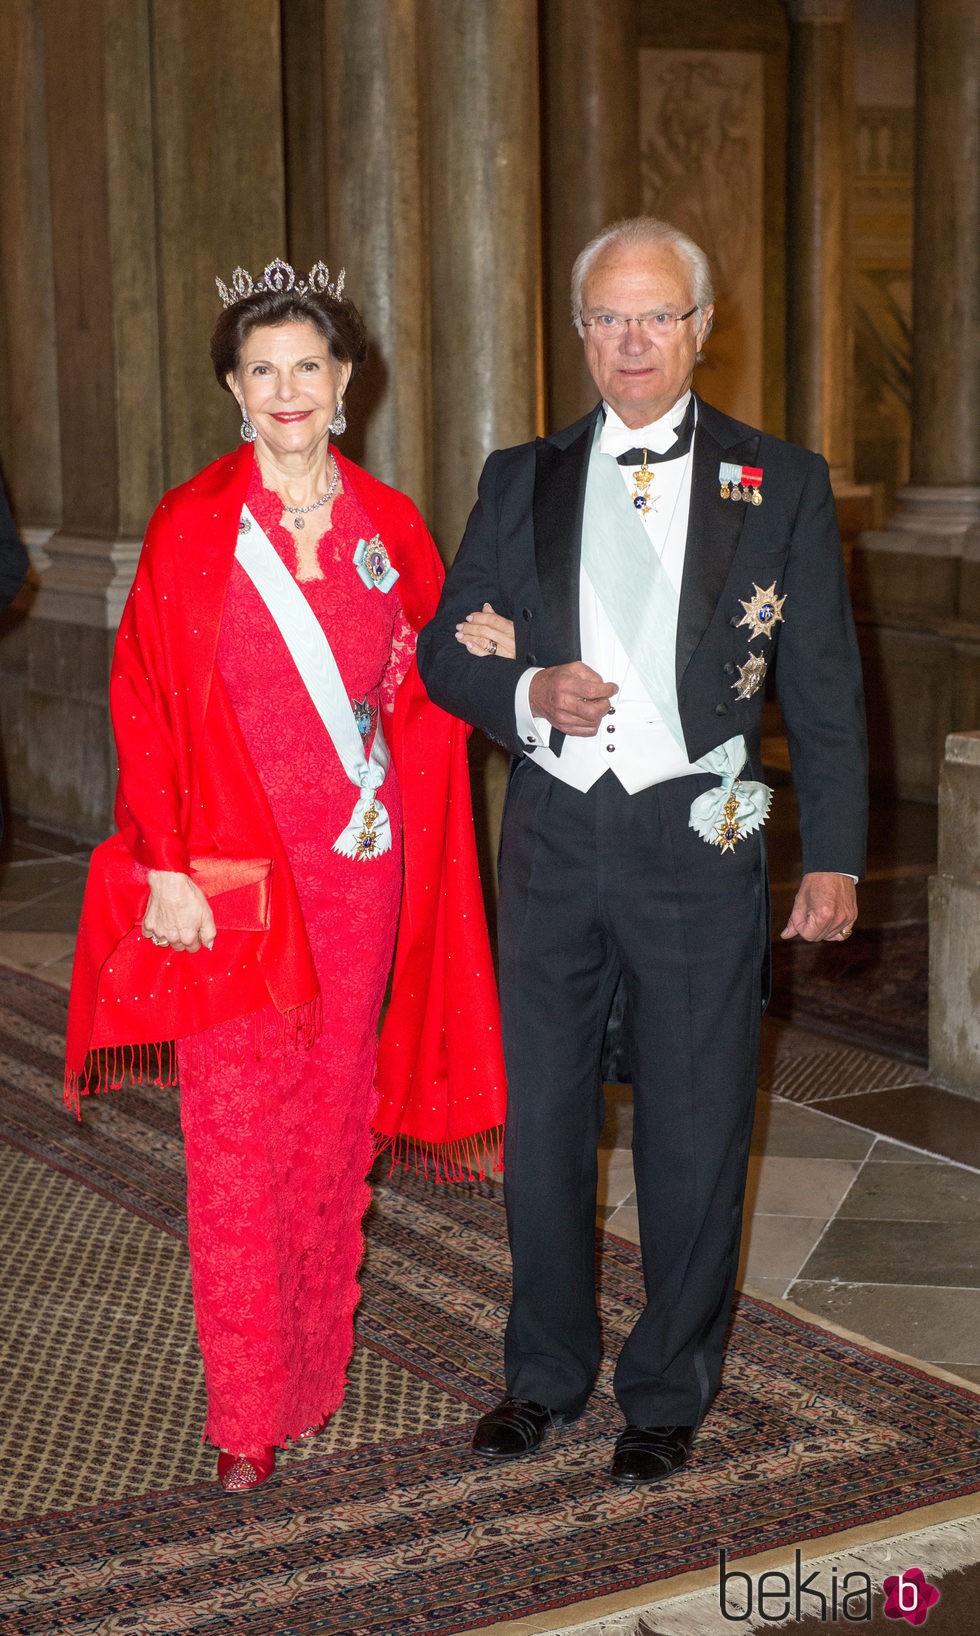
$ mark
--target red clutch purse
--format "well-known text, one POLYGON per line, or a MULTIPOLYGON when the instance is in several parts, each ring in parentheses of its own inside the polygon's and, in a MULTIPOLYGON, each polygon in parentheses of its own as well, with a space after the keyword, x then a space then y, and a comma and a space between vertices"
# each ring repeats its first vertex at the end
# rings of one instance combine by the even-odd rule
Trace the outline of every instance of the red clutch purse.
POLYGON ((208 855, 191 860, 190 877, 209 899, 217 930, 263 931, 268 929, 271 874, 271 860, 259 858, 247 859, 208 855))
MULTIPOLYGON (((217 930, 261 932, 268 930, 272 863, 269 858, 234 858, 214 853, 191 859, 189 876, 205 894, 211 906, 217 930)), ((93 869, 98 867, 112 896, 127 906, 120 913, 130 925, 139 926, 145 913, 149 896, 146 868, 136 862, 115 835, 93 854, 93 869), (130 921, 134 905, 137 911, 134 919, 130 921)))

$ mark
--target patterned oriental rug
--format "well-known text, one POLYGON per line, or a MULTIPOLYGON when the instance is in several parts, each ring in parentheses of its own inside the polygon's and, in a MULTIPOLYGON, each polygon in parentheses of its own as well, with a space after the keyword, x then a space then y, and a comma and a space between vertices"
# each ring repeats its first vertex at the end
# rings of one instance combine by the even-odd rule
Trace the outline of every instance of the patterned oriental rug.
POLYGON ((857 928, 846 945, 826 946, 776 940, 772 943, 773 971, 772 1013, 795 1023, 861 1045, 924 1062, 928 1061, 928 925, 919 921, 880 927, 857 928))
MULTIPOLYGON (((974 1511, 980 1483, 975 1395, 951 1382, 745 1296, 738 1305, 723 1390, 702 1432, 691 1465, 661 1491, 621 1492, 603 1476, 619 1421, 605 1370, 587 1414, 529 1462, 488 1469, 473 1462, 465 1442, 474 1411, 496 1399, 508 1278, 502 1200, 495 1184, 440 1188, 412 1175, 380 1179, 370 1220, 358 1346, 347 1401, 321 1440, 282 1458, 275 1480, 251 1496, 223 1496, 211 1482, 212 1456, 197 1442, 203 1409, 184 1249, 179 1131, 174 1094, 148 1087, 91 1099, 80 1126, 58 1107, 65 996, 29 978, 0 970, 0 1238, 8 1261, 0 1295, 0 1428, 4 1522, 0 1527, 0 1633, 236 1632, 236 1636, 446 1636, 518 1620, 512 1636, 565 1627, 605 1611, 642 1608, 716 1570, 721 1547, 735 1560, 846 1535, 849 1543, 974 1511)), ((612 1352, 631 1324, 642 1295, 638 1251, 606 1233, 600 1253, 603 1319, 612 1352)))

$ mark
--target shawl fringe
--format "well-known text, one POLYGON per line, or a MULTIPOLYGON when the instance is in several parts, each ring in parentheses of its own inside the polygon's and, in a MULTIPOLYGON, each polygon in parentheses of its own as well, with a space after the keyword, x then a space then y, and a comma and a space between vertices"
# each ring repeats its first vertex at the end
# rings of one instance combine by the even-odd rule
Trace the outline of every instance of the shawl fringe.
POLYGON ((62 1102, 81 1121, 81 1096, 149 1083, 162 1089, 177 1087, 176 1042, 172 1040, 150 1044, 130 1044, 99 1048, 88 1053, 82 1071, 72 1070, 66 1066, 62 1102))
POLYGON ((402 1134, 390 1135, 374 1131, 374 1159, 386 1153, 389 1157, 389 1176, 399 1167, 439 1183, 486 1180, 489 1175, 503 1173, 503 1138, 504 1128, 502 1124, 468 1137, 441 1144, 402 1134))
MULTIPOLYGON (((98 1048, 88 1053, 81 1072, 66 1066, 62 1102, 81 1121, 81 1096, 146 1084, 165 1089, 178 1089, 177 1041, 172 1039, 151 1044, 123 1044, 98 1048)), ((322 1032, 322 1001, 319 995, 282 1013, 268 1007, 252 1015, 252 1040, 256 1059, 283 1049, 309 1049, 322 1032)))

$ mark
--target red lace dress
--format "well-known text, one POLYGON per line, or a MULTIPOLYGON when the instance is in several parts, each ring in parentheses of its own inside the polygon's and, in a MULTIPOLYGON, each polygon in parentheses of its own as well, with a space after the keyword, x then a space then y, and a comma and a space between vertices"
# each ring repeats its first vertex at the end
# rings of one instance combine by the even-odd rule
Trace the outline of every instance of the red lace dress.
MULTIPOLYGON (((257 1057, 255 1018, 245 1018, 181 1040, 178 1055, 188 1183, 188 1221, 194 1301, 208 1397, 205 1438, 235 1454, 258 1454, 325 1420, 342 1402, 351 1352, 369 1168, 378 1020, 394 946, 401 887, 401 803, 393 766, 380 792, 391 822, 393 850, 363 863, 336 854, 331 845, 349 821, 358 792, 346 775, 277 629, 248 577, 234 564, 218 640, 218 666, 289 856, 318 973, 323 1003, 323 1032, 310 1049, 285 1046, 257 1057)), ((352 561, 358 540, 374 536, 371 520, 351 495, 341 491, 317 553, 322 578, 298 581, 327 635, 351 700, 383 719, 414 654, 414 634, 402 611, 396 583, 386 594, 364 585, 352 561)), ((256 464, 247 504, 294 575, 297 556, 291 535, 280 526, 281 503, 263 488, 256 464)))

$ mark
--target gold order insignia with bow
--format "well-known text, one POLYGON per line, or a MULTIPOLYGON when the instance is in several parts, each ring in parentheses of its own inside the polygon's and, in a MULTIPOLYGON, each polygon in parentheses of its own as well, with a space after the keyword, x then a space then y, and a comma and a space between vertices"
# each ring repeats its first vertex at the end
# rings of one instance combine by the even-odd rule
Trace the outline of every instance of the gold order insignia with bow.
POLYGON ((715 841, 722 853, 734 851, 735 845, 743 838, 738 818, 738 797, 734 785, 723 808, 723 815, 718 825, 715 841))
POLYGON ((374 828, 381 815, 376 801, 372 800, 371 804, 364 814, 361 829, 356 838, 354 856, 358 862, 378 855, 378 836, 374 828))
POLYGON ((774 625, 779 622, 784 622, 782 611, 786 596, 777 599, 775 582, 764 591, 753 581, 754 596, 748 600, 738 599, 744 610, 743 618, 739 622, 739 626, 749 626, 751 639, 761 635, 770 636, 774 625))

